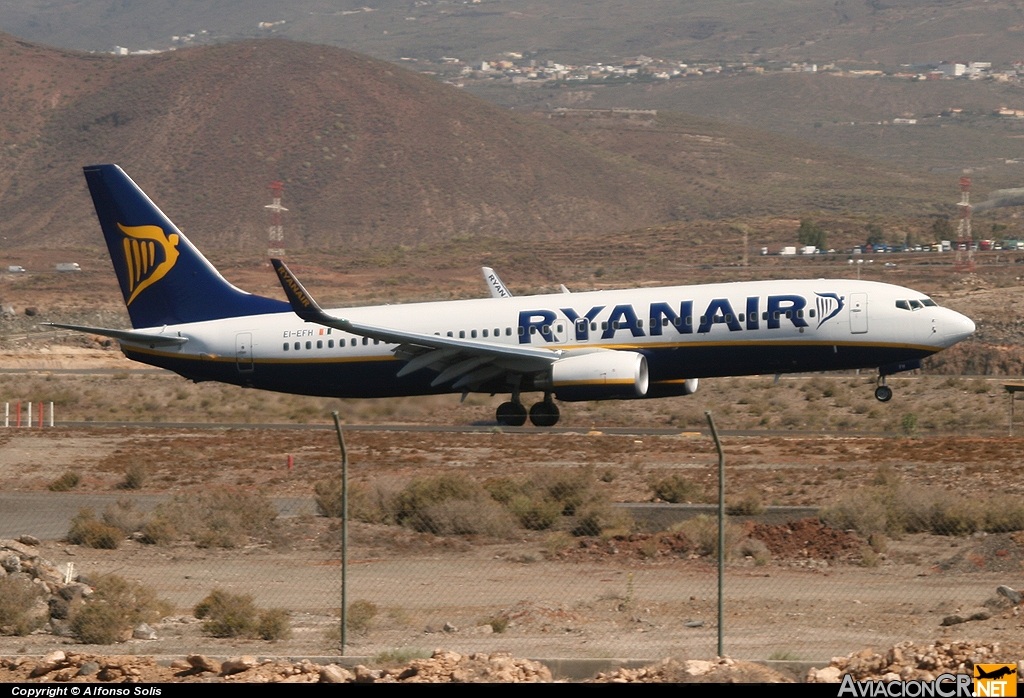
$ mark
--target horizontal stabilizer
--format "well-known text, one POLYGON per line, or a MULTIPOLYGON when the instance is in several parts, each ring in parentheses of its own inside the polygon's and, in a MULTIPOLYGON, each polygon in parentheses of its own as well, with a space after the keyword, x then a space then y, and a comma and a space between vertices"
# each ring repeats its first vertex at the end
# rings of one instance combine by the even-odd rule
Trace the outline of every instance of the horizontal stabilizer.
POLYGON ((138 332, 134 331, 56 323, 40 323, 41 325, 62 328, 92 334, 109 337, 122 341, 139 344, 145 344, 151 346, 180 346, 189 341, 187 337, 138 332))

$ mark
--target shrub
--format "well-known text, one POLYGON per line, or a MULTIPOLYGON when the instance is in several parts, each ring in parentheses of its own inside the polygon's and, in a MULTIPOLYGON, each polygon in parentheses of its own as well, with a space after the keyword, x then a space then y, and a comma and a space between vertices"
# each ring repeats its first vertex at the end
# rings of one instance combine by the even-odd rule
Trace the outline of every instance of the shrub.
POLYGON ((141 623, 153 623, 173 612, 173 607, 167 602, 159 599, 153 589, 127 580, 117 575, 108 574, 97 577, 93 580, 95 592, 71 617, 71 629, 78 640, 87 644, 110 644, 128 639, 134 627, 141 623))
POLYGON ((127 536, 143 528, 146 518, 144 514, 135 508, 135 503, 128 499, 119 499, 116 503, 108 505, 102 515, 103 524, 118 529, 127 536))
POLYGON ((81 479, 80 475, 76 472, 72 471, 67 471, 58 478, 51 482, 47 486, 50 491, 59 492, 69 491, 74 488, 80 483, 81 479))
POLYGON ((670 503, 681 503, 690 502, 700 499, 701 489, 699 485, 677 474, 674 474, 668 477, 652 482, 651 487, 655 497, 670 503))
POLYGON ((500 634, 506 632, 509 622, 508 616, 498 616, 485 621, 491 627, 493 632, 500 634))
POLYGON ((156 508, 155 517, 164 521, 164 533, 174 530, 190 538, 200 547, 214 547, 233 548, 245 544, 250 537, 268 541, 276 532, 277 511, 271 501, 263 493, 251 493, 225 488, 218 488, 206 492, 176 495, 172 501, 163 503, 156 508))
POLYGON ((352 631, 364 634, 368 633, 374 618, 378 612, 378 607, 370 601, 364 600, 356 600, 349 604, 346 620, 348 629, 352 631))
POLYGON ((252 595, 234 594, 215 588, 206 598, 196 605, 193 612, 196 618, 204 620, 203 630, 214 637, 243 637, 255 635, 259 627, 257 610, 252 595))
POLYGON ((118 529, 98 521, 93 510, 88 508, 82 508, 72 520, 67 539, 69 543, 100 549, 117 549, 124 536, 123 532, 118 529))
POLYGON ((522 527, 531 530, 545 530, 551 528, 560 517, 564 506, 560 503, 543 499, 536 499, 526 495, 520 494, 507 503, 510 511, 522 527))
POLYGON ((490 497, 485 489, 471 480, 450 473, 429 478, 415 479, 392 497, 390 506, 395 522, 421 532, 427 532, 438 535, 484 534, 498 536, 505 535, 511 527, 508 513, 490 497))
POLYGON ((284 609, 268 609, 260 613, 257 628, 257 633, 261 639, 269 641, 282 640, 291 638, 291 627, 288 612, 284 609))
POLYGON ((0 634, 24 636, 43 626, 46 622, 48 617, 44 600, 45 595, 40 585, 34 584, 26 579, 0 578, 0 634))
POLYGON ((546 471, 539 474, 534 480, 535 486, 542 490, 544 497, 562 505, 562 514, 566 516, 574 516, 579 508, 589 499, 594 479, 591 469, 587 468, 575 472, 559 469, 546 471))
POLYGON ((756 490, 751 488, 745 491, 743 497, 727 506, 727 514, 732 515, 737 515, 754 516, 763 513, 764 509, 760 493, 756 490))
MULTIPOLYGON (((670 532, 682 532, 688 539, 694 543, 696 553, 703 556, 712 555, 717 555, 718 547, 718 522, 716 517, 702 514, 682 522, 671 527, 670 532)), ((725 529, 725 549, 727 555, 740 539, 740 529, 726 520, 725 529)))
POLYGON ((142 542, 147 544, 162 545, 168 545, 176 539, 178 534, 176 528, 168 519, 160 517, 154 517, 145 523, 141 530, 143 535, 142 542))
POLYGON ((145 481, 148 476, 148 467, 142 464, 131 464, 125 468, 125 478, 122 482, 118 484, 118 488, 136 490, 142 488, 145 481))

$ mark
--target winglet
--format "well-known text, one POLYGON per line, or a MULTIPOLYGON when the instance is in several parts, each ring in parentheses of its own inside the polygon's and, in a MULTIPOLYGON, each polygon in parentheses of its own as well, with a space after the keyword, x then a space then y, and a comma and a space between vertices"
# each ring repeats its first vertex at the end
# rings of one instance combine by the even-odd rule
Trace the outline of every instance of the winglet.
POLYGON ((481 269, 485 282, 487 285, 492 298, 511 298, 512 294, 505 285, 492 268, 484 266, 481 269))
POLYGON ((280 259, 271 259, 272 264, 278 276, 292 309, 299 317, 308 322, 321 322, 326 315, 323 311, 294 275, 280 259))

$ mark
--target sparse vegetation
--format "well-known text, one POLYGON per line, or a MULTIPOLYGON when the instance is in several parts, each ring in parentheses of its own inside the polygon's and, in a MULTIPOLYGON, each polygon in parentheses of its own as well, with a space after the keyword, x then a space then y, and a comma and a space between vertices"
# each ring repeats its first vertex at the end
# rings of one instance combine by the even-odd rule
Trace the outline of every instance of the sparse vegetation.
POLYGON ((674 474, 652 482, 651 487, 655 497, 669 503, 680 503, 700 501, 702 492, 700 486, 688 479, 678 474, 674 474))
POLYGON ((0 576, 0 634, 24 636, 45 625, 48 619, 44 593, 41 586, 32 584, 29 580, 0 576))
POLYGON ((357 633, 364 634, 368 633, 374 620, 378 613, 378 607, 372 602, 365 600, 355 600, 349 604, 346 620, 347 624, 349 630, 357 633))
POLYGON ((99 576, 93 580, 94 594, 80 606, 74 608, 70 617, 71 630, 79 641, 86 644, 111 644, 129 639, 134 628, 140 623, 154 623, 175 610, 168 602, 158 599, 155 591, 149 587, 129 581, 117 575, 109 574, 99 576))
POLYGON ((117 487, 124 489, 136 490, 142 488, 148 475, 148 468, 142 464, 135 463, 126 467, 124 480, 117 487))
POLYGON ((67 471, 58 478, 48 484, 47 488, 51 491, 56 492, 65 492, 77 487, 81 480, 80 474, 74 471, 67 471))
POLYGON ((258 610, 251 595, 230 593, 220 589, 215 589, 193 609, 195 617, 204 620, 203 631, 214 637, 257 637, 269 641, 287 639, 292 634, 287 611, 280 609, 258 610))
POLYGON ((125 536, 121 530, 98 520, 94 511, 89 508, 81 508, 76 516, 72 518, 70 527, 67 537, 68 542, 73 544, 102 549, 117 549, 125 536))
POLYGON ((250 538, 263 541, 273 541, 277 530, 276 522, 277 512, 273 504, 264 494, 225 488, 216 488, 203 492, 176 495, 173 499, 158 506, 154 513, 154 519, 161 522, 147 529, 146 535, 156 542, 167 537, 174 531, 191 539, 200 547, 214 547, 233 548, 245 544, 250 538))
POLYGON ((1001 496, 973 499, 941 488, 906 484, 890 466, 883 466, 877 470, 870 486, 853 490, 834 504, 822 510, 822 521, 833 528, 854 529, 863 535, 870 536, 880 534, 899 535, 906 533, 929 532, 938 535, 964 536, 979 530, 990 532, 1004 532, 1024 530, 1024 504, 1016 498, 1001 496))

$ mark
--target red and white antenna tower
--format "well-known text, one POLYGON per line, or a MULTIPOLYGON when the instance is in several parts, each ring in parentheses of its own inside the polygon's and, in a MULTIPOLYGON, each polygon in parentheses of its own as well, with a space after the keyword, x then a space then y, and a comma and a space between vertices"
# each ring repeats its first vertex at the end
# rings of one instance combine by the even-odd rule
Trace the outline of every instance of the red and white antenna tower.
POLYGON ((285 253, 283 242, 284 238, 282 219, 282 213, 289 210, 281 205, 283 186, 282 182, 275 181, 270 184, 270 189, 272 193, 272 203, 264 207, 270 210, 270 225, 268 231, 268 257, 283 257, 285 253))
POLYGON ((973 273, 975 269, 973 259, 973 244, 971 224, 970 186, 971 180, 967 177, 960 177, 961 200, 958 204, 960 219, 957 234, 955 272, 973 273))

